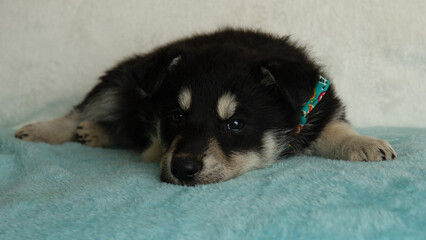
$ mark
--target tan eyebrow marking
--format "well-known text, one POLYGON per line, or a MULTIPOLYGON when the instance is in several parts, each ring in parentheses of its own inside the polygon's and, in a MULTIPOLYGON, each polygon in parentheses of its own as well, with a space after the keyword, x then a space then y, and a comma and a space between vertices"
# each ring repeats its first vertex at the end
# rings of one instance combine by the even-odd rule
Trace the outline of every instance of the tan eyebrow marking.
POLYGON ((230 93, 225 93, 219 98, 217 106, 217 112, 219 116, 222 120, 226 120, 233 116, 234 114, 238 103, 237 103, 235 95, 234 95, 230 93))
POLYGON ((191 93, 191 91, 187 88, 183 88, 179 94, 178 97, 178 101, 179 105, 183 111, 187 111, 190 109, 191 105, 192 98, 191 93))

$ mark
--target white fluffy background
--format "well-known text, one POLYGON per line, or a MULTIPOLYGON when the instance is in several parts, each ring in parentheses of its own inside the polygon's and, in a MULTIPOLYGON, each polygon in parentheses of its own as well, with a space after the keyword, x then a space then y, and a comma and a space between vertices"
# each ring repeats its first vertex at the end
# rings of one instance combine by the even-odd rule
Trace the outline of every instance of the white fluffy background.
POLYGON ((250 0, 203 0, 151 0, 105 0, 99 1, 67 0, 0 0, 0 127, 14 127, 30 121, 46 119, 65 113, 84 96, 104 70, 126 56, 147 51, 160 44, 192 33, 213 30, 221 26, 240 26, 258 28, 282 35, 291 34, 295 40, 307 45, 313 55, 326 69, 347 106, 349 118, 355 126, 397 126, 426 127, 426 0, 416 0, 368 1, 364 0, 344 1, 333 0, 309 1, 272 0, 268 1, 250 0))

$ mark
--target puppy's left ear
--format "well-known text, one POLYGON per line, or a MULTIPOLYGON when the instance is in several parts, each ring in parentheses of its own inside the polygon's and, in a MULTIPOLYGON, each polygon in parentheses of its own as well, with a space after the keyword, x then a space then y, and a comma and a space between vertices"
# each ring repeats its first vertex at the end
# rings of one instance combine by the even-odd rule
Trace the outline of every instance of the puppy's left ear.
POLYGON ((182 56, 178 53, 173 51, 167 51, 167 49, 160 51, 160 50, 148 55, 142 57, 139 63, 134 66, 133 71, 133 75, 142 91, 146 96, 151 96, 157 92, 161 86, 167 74, 175 68, 177 64, 181 61, 182 56))
POLYGON ((271 61, 266 61, 262 63, 260 68, 263 78, 260 83, 267 86, 275 85, 280 91, 293 109, 296 110, 300 109, 311 96, 312 95, 316 84, 318 80, 319 72, 318 68, 312 64, 295 61, 283 60, 273 60, 271 61))

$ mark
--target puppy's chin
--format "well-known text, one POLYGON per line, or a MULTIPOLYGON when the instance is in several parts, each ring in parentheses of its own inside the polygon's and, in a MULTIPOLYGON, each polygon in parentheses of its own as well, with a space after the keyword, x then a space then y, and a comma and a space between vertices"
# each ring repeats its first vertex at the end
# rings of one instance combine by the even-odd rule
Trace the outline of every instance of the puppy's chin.
POLYGON ((196 179, 187 181, 183 181, 179 180, 174 177, 167 174, 161 174, 161 176, 160 177, 162 182, 164 182, 177 185, 186 186, 192 186, 208 184, 216 183, 221 182, 226 180, 215 179, 217 180, 212 180, 208 181, 200 179, 196 179))
MULTIPOLYGON (((162 173, 160 177, 161 181, 167 183, 178 185, 184 185, 186 184, 182 182, 167 174, 162 173)), ((195 186, 195 184, 191 184, 193 185, 189 185, 191 186, 195 186)))
POLYGON ((229 178, 223 179, 222 179, 218 176, 203 176, 195 178, 194 180, 182 181, 174 177, 170 174, 167 173, 167 171, 162 171, 160 178, 162 182, 164 182, 177 185, 186 186, 192 186, 210 184, 218 183, 229 180, 229 178))

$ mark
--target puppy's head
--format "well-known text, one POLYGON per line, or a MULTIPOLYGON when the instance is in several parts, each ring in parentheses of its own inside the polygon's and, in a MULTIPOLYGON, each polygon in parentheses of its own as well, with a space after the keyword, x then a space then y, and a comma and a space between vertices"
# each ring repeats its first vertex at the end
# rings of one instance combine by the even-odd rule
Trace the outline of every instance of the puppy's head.
POLYGON ((179 55, 169 59, 169 65, 156 95, 161 119, 158 131, 158 135, 163 152, 161 163, 161 180, 171 183, 186 185, 206 184, 228 180, 251 170, 267 166, 278 160, 289 142, 300 117, 296 110, 310 96, 302 91, 293 91, 296 87, 292 85, 292 78, 298 77, 299 71, 292 68, 293 63, 253 57, 252 53, 237 48, 221 47, 213 47, 196 54, 179 55))

